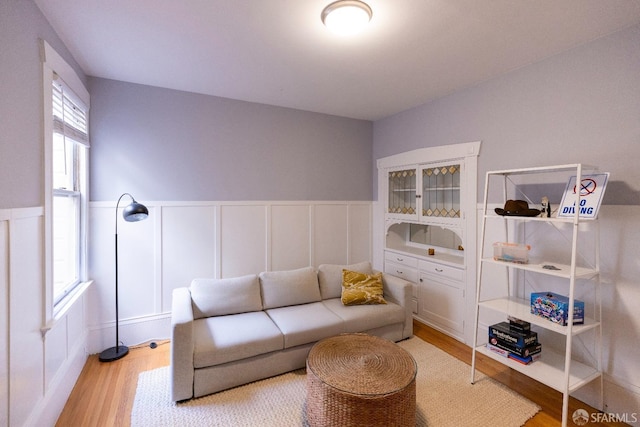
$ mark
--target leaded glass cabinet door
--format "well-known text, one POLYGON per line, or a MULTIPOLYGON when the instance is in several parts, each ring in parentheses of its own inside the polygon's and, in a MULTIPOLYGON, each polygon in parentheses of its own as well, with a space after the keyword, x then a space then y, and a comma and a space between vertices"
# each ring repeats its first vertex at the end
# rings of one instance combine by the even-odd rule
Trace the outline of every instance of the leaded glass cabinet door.
POLYGON ((417 219, 418 215, 418 210, 416 204, 416 193, 418 173, 418 168, 405 168, 398 170, 392 170, 388 172, 388 215, 400 218, 412 218, 417 219))
POLYGON ((423 218, 448 218, 459 219, 461 216, 460 191, 461 173, 461 165, 458 163, 421 168, 422 194, 422 201, 421 214, 423 218))

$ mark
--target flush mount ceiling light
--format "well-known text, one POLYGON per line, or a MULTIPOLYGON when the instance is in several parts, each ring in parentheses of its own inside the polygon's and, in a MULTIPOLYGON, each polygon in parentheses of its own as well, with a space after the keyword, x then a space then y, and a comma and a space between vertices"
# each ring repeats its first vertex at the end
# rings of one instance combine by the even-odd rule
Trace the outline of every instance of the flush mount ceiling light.
POLYGON ((356 0, 340 0, 332 3, 325 7, 321 15, 322 21, 326 27, 335 32, 340 34, 347 35, 356 33, 363 29, 372 17, 372 9, 364 2, 356 0))

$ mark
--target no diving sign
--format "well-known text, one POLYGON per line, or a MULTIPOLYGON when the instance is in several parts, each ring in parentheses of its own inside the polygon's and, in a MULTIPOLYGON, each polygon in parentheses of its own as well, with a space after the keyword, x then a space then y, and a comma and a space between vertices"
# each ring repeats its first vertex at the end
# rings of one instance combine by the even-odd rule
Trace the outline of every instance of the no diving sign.
POLYGON ((558 211, 558 217, 574 217, 576 212, 575 202, 576 192, 579 191, 580 200, 578 210, 579 218, 596 218, 604 193, 609 175, 609 173, 600 173, 602 174, 582 175, 580 184, 576 186, 576 175, 570 178, 566 188, 560 205, 558 211))

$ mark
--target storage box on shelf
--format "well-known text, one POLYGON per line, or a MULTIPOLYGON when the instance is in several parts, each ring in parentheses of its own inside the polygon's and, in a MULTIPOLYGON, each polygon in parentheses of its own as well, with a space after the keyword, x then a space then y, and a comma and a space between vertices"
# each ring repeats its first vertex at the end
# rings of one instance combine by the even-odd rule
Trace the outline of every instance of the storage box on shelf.
POLYGON ((524 264, 528 264, 528 253, 531 248, 529 245, 519 243, 497 242, 493 244, 493 256, 495 261, 503 261, 524 264))
MULTIPOLYGON (((562 426, 567 425, 569 395, 593 380, 600 379, 601 401, 599 406, 602 410, 601 317, 600 300, 598 232, 597 218, 583 219, 578 213, 569 219, 550 216, 533 216, 531 210, 525 215, 500 214, 503 210, 490 208, 489 199, 499 193, 505 208, 510 199, 543 200, 557 206, 570 178, 580 182, 585 168, 581 163, 540 168, 530 168, 487 172, 485 187, 481 237, 477 276, 475 329, 472 362, 472 383, 475 379, 476 354, 481 353, 563 393, 562 426), (555 341, 564 342, 564 350, 559 352, 546 344, 544 350, 536 356, 537 362, 529 364, 527 358, 507 357, 498 350, 489 346, 496 334, 483 344, 480 332, 486 319, 497 314, 512 317, 564 338, 555 341), (552 322, 547 318, 539 316, 532 309, 532 298, 537 298, 536 292, 548 293, 544 288, 549 282, 561 289, 560 294, 553 294, 555 299, 562 299, 564 311, 560 318, 567 321, 552 322), (593 363, 578 362, 573 356, 573 341, 582 339, 584 334, 591 334, 586 341, 592 345, 593 363), (489 280, 484 276, 492 273, 507 279, 496 290, 496 279, 489 280), (590 297, 590 307, 585 312, 585 302, 577 299, 582 295, 590 297), (491 248, 486 245, 506 237, 505 243, 494 244, 492 254, 486 254, 491 248), (561 234, 561 245, 556 244, 553 238, 555 234, 561 234), (558 189, 555 196, 543 194, 558 189), (495 236, 497 230, 502 230, 506 235, 495 236), (582 238, 589 233, 595 234, 589 238, 582 238), (506 274, 499 274, 499 269, 506 270, 506 274), (542 259, 558 260, 551 263, 542 259)), ((568 196, 575 198, 575 206, 580 206, 582 196, 579 191, 568 196)), ((512 351, 507 355, 524 356, 524 352, 512 351)))
MULTIPOLYGON (((531 313, 549 320, 562 326, 568 325, 569 300, 566 296, 560 295, 550 292, 532 292, 530 297, 531 301, 531 313)), ((584 301, 574 300, 573 323, 575 325, 584 323, 584 301)))

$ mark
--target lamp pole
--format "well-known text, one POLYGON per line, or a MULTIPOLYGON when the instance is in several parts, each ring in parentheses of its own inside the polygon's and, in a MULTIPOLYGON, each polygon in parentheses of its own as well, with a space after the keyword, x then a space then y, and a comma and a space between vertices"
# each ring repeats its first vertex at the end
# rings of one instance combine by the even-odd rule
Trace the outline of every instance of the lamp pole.
POLYGON ((117 360, 127 355, 129 351, 128 347, 124 345, 120 345, 119 335, 118 276, 118 210, 120 202, 124 196, 130 197, 132 201, 123 211, 122 215, 125 220, 129 222, 136 222, 148 218, 148 209, 143 205, 139 203, 128 193, 123 193, 119 198, 116 205, 115 232, 115 317, 116 337, 115 346, 107 349, 100 353, 99 358, 100 362, 109 362, 117 360))

